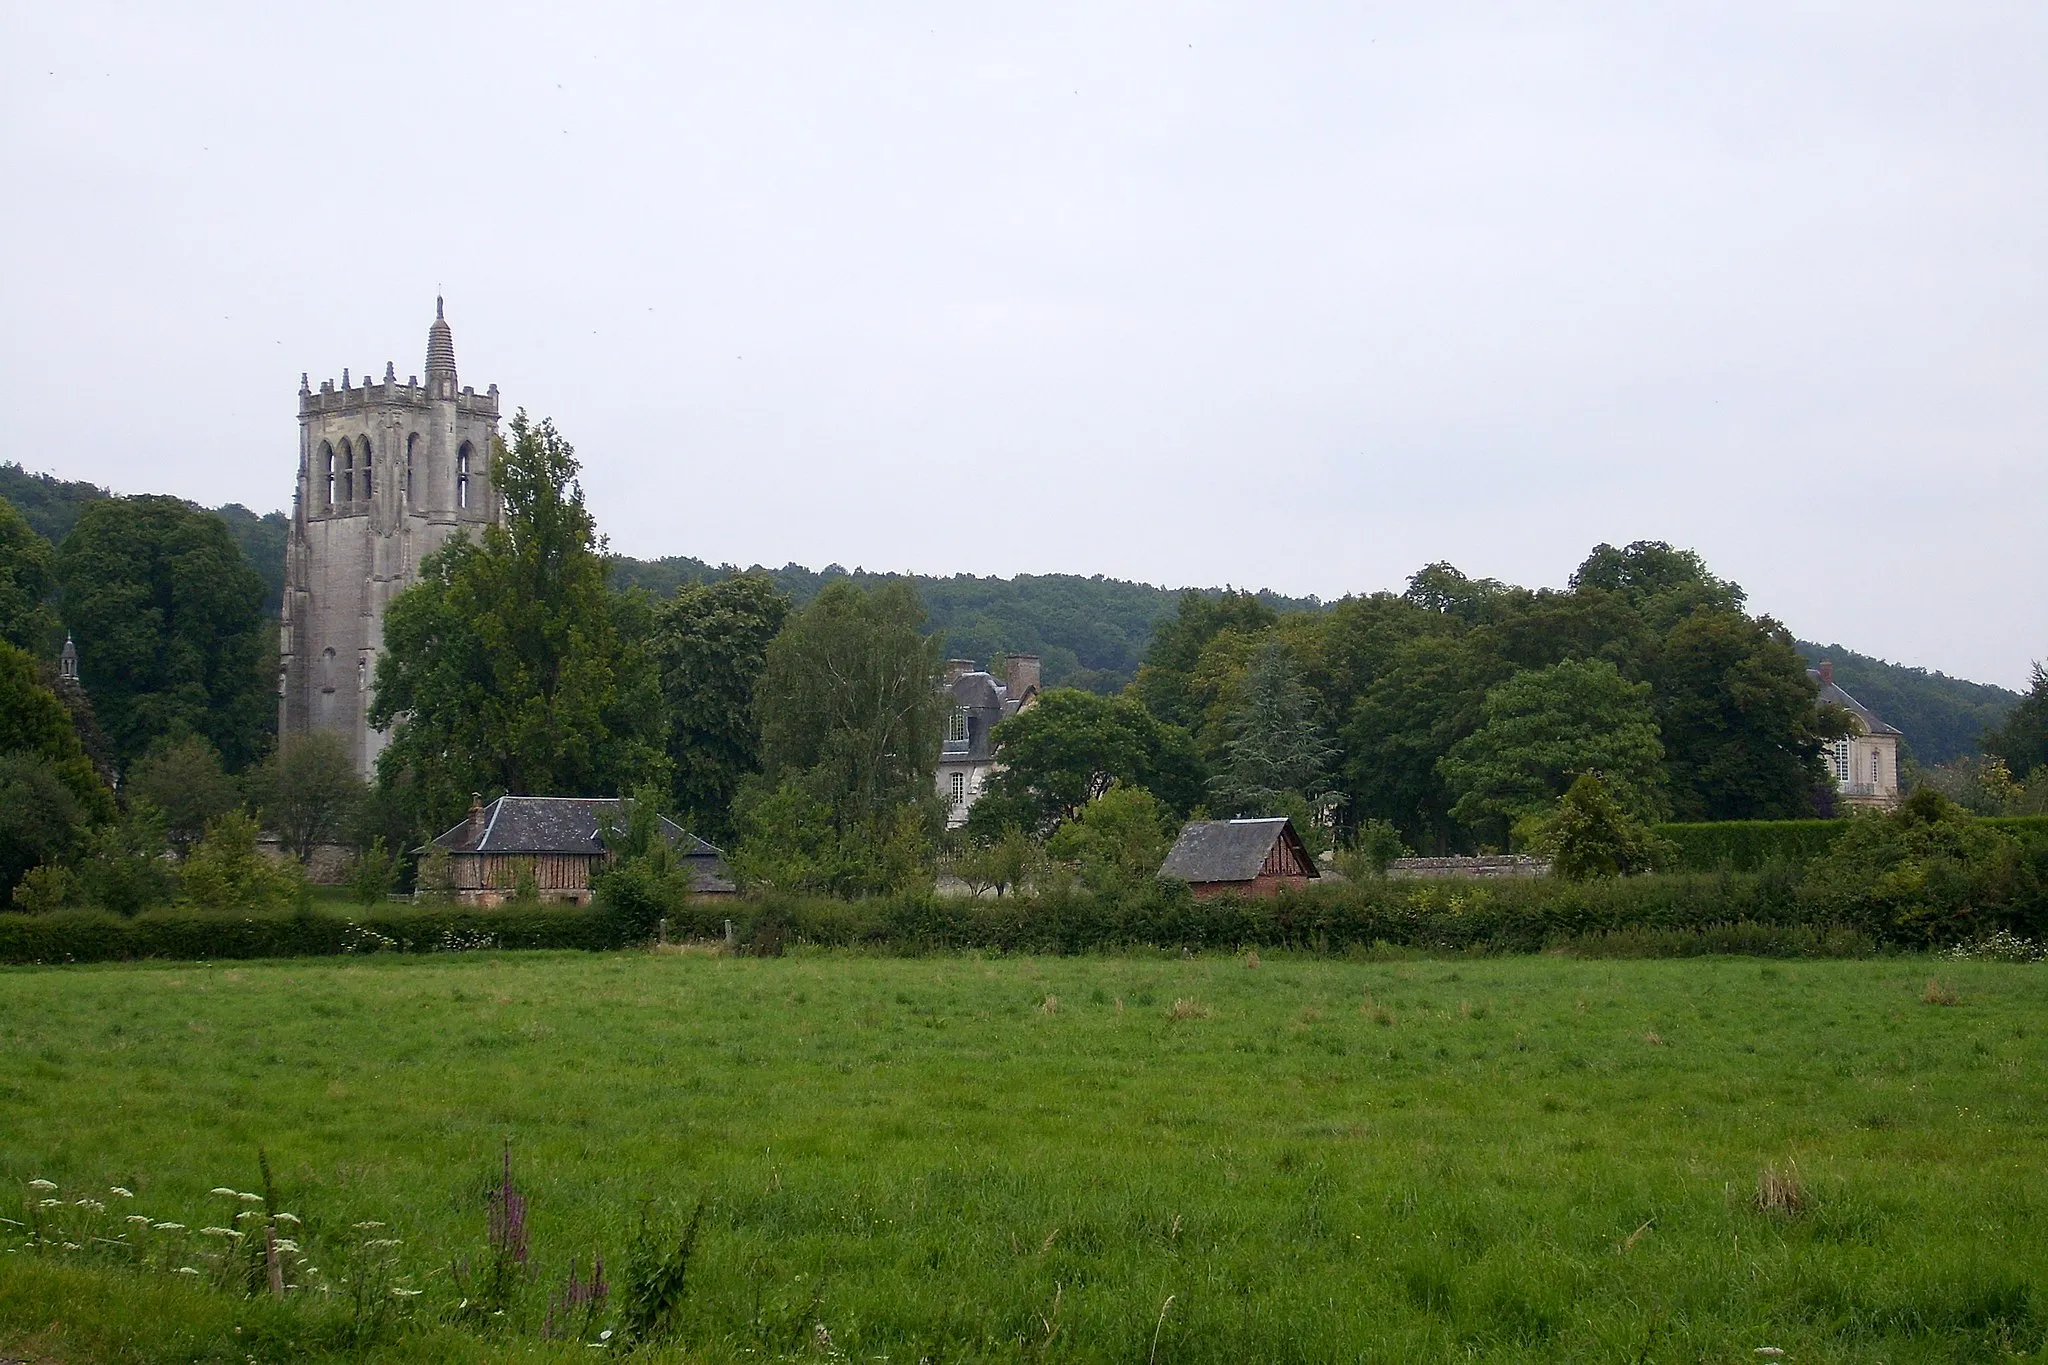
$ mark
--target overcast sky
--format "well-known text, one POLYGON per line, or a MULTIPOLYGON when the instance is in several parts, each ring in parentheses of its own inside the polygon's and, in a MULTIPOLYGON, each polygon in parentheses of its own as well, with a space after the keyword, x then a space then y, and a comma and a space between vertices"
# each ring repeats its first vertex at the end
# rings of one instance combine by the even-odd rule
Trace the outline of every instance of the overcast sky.
POLYGON ((624 553, 945 573, 1067 572, 1337 596, 1394 587, 1430 560, 1519 583, 1561 585, 1592 544, 1650 538, 1692 547, 1801 635, 2013 687, 2048 650, 2048 5, 1800 3, 723 6, 99 5, 0 6, 0 458, 125 490, 286 507, 295 466, 297 378, 420 372, 436 290, 445 293, 463 381, 554 419, 577 446, 599 525, 624 553))

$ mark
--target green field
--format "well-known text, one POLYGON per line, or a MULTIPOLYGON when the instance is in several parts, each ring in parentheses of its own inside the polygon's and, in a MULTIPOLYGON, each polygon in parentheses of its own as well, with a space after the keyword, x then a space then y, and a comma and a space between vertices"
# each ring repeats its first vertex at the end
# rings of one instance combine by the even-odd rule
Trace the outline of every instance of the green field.
POLYGON ((625 953, 460 955, 219 965, 141 965, 0 971, 0 1176, 25 1221, 38 1177, 59 1185, 51 1218, 92 1219, 82 1197, 196 1229, 231 1216, 211 1187, 260 1190, 259 1146, 318 1272, 281 1304, 209 1287, 192 1233, 151 1231, 155 1270, 116 1269, 123 1245, 0 1254, 0 1355, 87 1359, 591 1359, 589 1345, 541 1339, 546 1301, 576 1258, 603 1249, 616 1287, 643 1205, 669 1230, 707 1201, 683 1296, 674 1358, 1193 1360, 1699 1360, 1890 1361, 2041 1358, 2048 1325, 2048 968, 1914 958, 1769 963, 1740 959, 1590 962, 1551 957, 1372 962, 1309 958, 727 958, 625 953), (485 1254, 486 1195, 505 1141, 530 1204, 531 1257, 506 1314, 462 1323, 449 1263, 485 1254), (1764 1168, 1796 1173, 1796 1208, 1754 1207, 1764 1168), (371 1310, 350 1300, 378 1253, 393 1260, 371 1310))

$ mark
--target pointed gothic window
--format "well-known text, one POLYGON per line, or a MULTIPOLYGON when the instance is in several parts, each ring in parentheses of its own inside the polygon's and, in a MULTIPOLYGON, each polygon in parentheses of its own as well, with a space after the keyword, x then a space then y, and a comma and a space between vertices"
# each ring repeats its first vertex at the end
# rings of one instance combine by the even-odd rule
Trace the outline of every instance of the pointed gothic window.
POLYGON ((412 433, 407 436, 406 449, 404 494, 406 502, 410 504, 414 498, 414 488, 413 475, 415 454, 419 437, 417 433, 412 433))
POLYGON ((355 458, 354 450, 350 441, 344 437, 341 445, 343 469, 342 480, 342 499, 344 503, 354 502, 354 480, 355 458))
POLYGON ((469 442, 464 442, 459 448, 457 462, 457 507, 465 510, 469 505, 469 490, 470 468, 473 449, 469 442))
POLYGON ((330 509, 334 505, 336 489, 336 457, 331 444, 323 442, 322 453, 324 471, 325 493, 324 505, 330 509))
POLYGON ((361 488, 362 496, 367 499, 373 496, 373 460, 371 442, 367 436, 360 438, 362 465, 362 475, 361 488))

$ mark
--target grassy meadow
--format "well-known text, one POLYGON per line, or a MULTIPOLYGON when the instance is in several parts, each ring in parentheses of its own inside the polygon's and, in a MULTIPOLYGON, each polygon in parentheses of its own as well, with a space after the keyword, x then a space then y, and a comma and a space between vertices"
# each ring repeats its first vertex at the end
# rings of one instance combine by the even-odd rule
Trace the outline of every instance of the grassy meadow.
POLYGON ((591 1359, 597 1332, 616 1325, 629 1241, 643 1215, 672 1240, 703 1201, 673 1341, 650 1359, 1281 1361, 1299 1360, 1930 1361, 2042 1358, 2048 1315, 2048 968, 1929 959, 1584 961, 1553 957, 1370 961, 1301 957, 870 958, 826 953, 762 959, 635 951, 0 970, 0 1216, 74 1220, 77 1250, 0 1253, 0 1357, 60 1360, 591 1359), (209 1190, 261 1191, 260 1147, 304 1253, 285 1302, 212 1287, 200 1233, 247 1205, 209 1190), (465 1316, 451 1263, 486 1259, 486 1202, 506 1142, 527 1206, 531 1253, 504 1313, 465 1316), (566 1339, 546 1338, 548 1299, 602 1250, 614 1293, 566 1339))

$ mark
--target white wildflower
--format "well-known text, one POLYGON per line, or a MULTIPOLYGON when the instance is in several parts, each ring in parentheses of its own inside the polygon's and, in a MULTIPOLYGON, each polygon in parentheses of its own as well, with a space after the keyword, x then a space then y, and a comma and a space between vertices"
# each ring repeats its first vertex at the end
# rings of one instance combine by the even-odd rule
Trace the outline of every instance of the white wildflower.
POLYGON ((233 1198, 237 1197, 237 1192, 231 1188, 223 1186, 221 1187, 215 1187, 208 1192, 212 1195, 233 1198))
POLYGON ((91 1199, 82 1199, 74 1202, 74 1207, 81 1207, 86 1208, 95 1213, 105 1213, 105 1203, 91 1199))
POLYGON ((61 1244, 62 1249, 69 1251, 81 1250, 80 1244, 72 1242, 66 1241, 61 1244))
POLYGON ((135 1198, 134 1191, 124 1187, 116 1186, 110 1188, 110 1193, 116 1196, 124 1198, 135 1198))
POLYGON ((245 1210, 238 1212, 235 1216, 235 1221, 240 1221, 253 1218, 258 1219, 262 1218, 263 1214, 259 1211, 253 1210, 245 1210))
POLYGON ((201 1235, 217 1236, 235 1239, 243 1238, 243 1233, 230 1228, 210 1226, 200 1229, 201 1235))
POLYGON ((235 1196, 244 1202, 259 1203, 264 1202, 264 1196, 255 1193, 245 1192, 240 1192, 235 1196))
POLYGON ((382 1222, 372 1220, 354 1223, 352 1227, 357 1230, 365 1230, 381 1228, 386 1225, 382 1222))
POLYGON ((297 1243, 288 1239, 274 1239, 274 1248, 280 1252, 298 1254, 300 1249, 297 1243))
POLYGON ((40 1191, 53 1191, 59 1187, 54 1183, 42 1178, 34 1178, 29 1183, 29 1189, 40 1191))
POLYGON ((276 1215, 277 1222, 288 1223, 294 1225, 301 1225, 301 1219, 296 1215, 286 1212, 281 1212, 276 1215))
POLYGON ((52 1198, 46 1198, 38 1202, 38 1207, 45 1209, 61 1207, 63 1203, 62 1199, 52 1198))
POLYGON ((154 1230, 165 1231, 181 1231, 187 1227, 181 1223, 173 1222, 159 1222, 152 1225, 154 1230))
POLYGON ((191 1275, 197 1275, 201 1273, 195 1268, 188 1266, 177 1268, 175 1273, 191 1275))
POLYGON ((129 1215, 124 1220, 126 1223, 144 1226, 148 1226, 152 1221, 150 1217, 145 1215, 129 1215))
POLYGON ((403 1244, 401 1239, 370 1239, 363 1244, 366 1249, 371 1248, 381 1249, 394 1248, 403 1244))
POLYGON ((394 1286, 391 1291, 393 1295, 405 1298, 417 1297, 424 1291, 398 1286, 394 1286))

